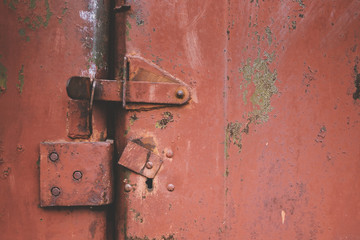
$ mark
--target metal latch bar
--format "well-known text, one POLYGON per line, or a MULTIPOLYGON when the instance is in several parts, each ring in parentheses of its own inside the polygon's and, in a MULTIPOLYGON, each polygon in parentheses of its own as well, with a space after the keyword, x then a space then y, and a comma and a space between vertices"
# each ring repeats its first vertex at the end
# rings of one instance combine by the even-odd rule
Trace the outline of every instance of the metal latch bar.
MULTIPOLYGON (((166 82, 160 83, 137 81, 128 81, 126 85, 125 97, 126 103, 140 103, 163 104, 167 104, 182 105, 189 101, 190 97, 189 90, 183 85, 176 83, 168 83, 166 82)), ((123 102, 123 81, 119 81, 99 79, 94 79, 96 82, 94 93, 94 100, 103 101, 110 101, 123 102)), ((79 100, 90 99, 91 95, 91 82, 89 77, 73 77, 68 80, 67 87, 67 93, 70 98, 79 100)))

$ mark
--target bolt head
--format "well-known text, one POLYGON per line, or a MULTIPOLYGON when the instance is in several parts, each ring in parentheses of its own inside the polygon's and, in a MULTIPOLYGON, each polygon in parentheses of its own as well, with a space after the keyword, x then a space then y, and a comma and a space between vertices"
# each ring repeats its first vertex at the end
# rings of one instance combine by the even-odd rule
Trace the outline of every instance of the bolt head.
POLYGON ((57 161, 59 159, 59 155, 55 152, 53 152, 49 154, 49 159, 53 162, 57 161))
POLYGON ((76 180, 80 180, 82 177, 82 172, 80 171, 74 171, 73 176, 74 179, 76 180))
POLYGON ((148 169, 152 169, 153 167, 153 163, 150 161, 146 163, 146 168, 148 169))
POLYGON ((130 192, 132 190, 132 186, 129 184, 125 184, 124 189, 126 192, 130 192))
POLYGON ((171 149, 167 149, 166 152, 166 157, 170 158, 174 157, 172 156, 174 155, 172 150, 171 149))
POLYGON ((58 196, 62 193, 61 192, 60 188, 56 187, 52 187, 54 188, 51 188, 51 194, 54 196, 58 196))
POLYGON ((174 191, 175 187, 173 184, 168 184, 167 189, 167 190, 171 192, 174 191))
POLYGON ((180 89, 181 90, 177 90, 176 95, 176 97, 180 99, 184 98, 185 94, 185 92, 184 91, 180 89))

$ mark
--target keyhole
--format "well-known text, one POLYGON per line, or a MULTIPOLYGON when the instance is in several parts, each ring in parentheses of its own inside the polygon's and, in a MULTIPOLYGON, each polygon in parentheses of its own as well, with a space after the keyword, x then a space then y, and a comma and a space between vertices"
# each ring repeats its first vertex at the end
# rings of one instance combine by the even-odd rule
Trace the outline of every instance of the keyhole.
POLYGON ((148 178, 146 181, 147 188, 148 190, 152 190, 153 188, 153 179, 148 178))

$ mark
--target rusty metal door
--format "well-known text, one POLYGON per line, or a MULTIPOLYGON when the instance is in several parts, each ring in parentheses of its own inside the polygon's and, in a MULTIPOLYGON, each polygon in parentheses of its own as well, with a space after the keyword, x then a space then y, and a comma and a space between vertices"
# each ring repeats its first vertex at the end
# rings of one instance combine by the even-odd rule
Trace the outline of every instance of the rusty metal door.
POLYGON ((299 0, 277 1, 256 0, 238 1, 192 1, 188 0, 166 1, 129 0, 125 1, 22 1, 6 0, 1 3, 0 13, 0 162, 1 171, 0 190, 0 239, 136 239, 161 240, 182 239, 360 239, 360 176, 360 85, 359 60, 360 2, 356 0, 313 1, 299 0), (60 170, 51 170, 55 164, 63 164, 63 158, 68 160, 60 170), (98 179, 85 178, 91 170, 98 179), (78 195, 67 195, 67 186, 78 195), (71 179, 62 179, 68 172, 72 174, 71 179), (80 183, 91 182, 79 190, 80 183), (107 160, 99 164, 96 159, 107 160))

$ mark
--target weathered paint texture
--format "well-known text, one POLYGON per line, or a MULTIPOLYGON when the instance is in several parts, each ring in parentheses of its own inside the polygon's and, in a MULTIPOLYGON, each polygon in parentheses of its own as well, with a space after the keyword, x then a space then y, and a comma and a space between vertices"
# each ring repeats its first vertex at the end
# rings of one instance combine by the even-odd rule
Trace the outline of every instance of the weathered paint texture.
POLYGON ((166 128, 169 123, 174 121, 173 116, 174 115, 170 112, 165 112, 161 115, 163 115, 162 119, 157 121, 155 125, 156 128, 158 128, 162 129, 166 128))
POLYGON ((198 1, 189 0, 163 1, 129 0, 130 11, 113 14, 111 25, 107 20, 111 9, 124 3, 92 0, 71 1, 27 0, 3 0, 0 9, 0 108, 0 197, 0 239, 94 239, 101 240, 248 239, 300 239, 360 239, 360 216, 357 210, 360 200, 359 174, 360 170, 360 136, 359 71, 360 2, 356 0, 311 1, 301 0, 277 1, 273 0, 221 1, 216 0, 198 1), (150 178, 116 165, 115 203, 107 208, 91 208, 81 207, 46 209, 39 207, 39 143, 46 141, 104 141, 108 135, 116 140, 114 163, 121 155, 128 141, 142 142, 151 154, 159 155, 163 162, 154 178, 150 178), (67 136, 68 99, 65 89, 66 80, 75 75, 122 80, 124 54, 143 58, 190 86, 191 99, 186 105, 126 110, 118 103, 95 102, 92 119, 93 133, 87 140, 72 139, 67 136))
POLYGON ((277 93, 277 89, 275 85, 277 78, 277 74, 276 70, 271 71, 269 68, 269 64, 272 63, 274 56, 274 52, 270 55, 265 52, 263 57, 258 56, 255 60, 247 59, 247 61, 242 68, 239 69, 239 72, 243 74, 244 82, 240 87, 240 89, 244 89, 243 96, 244 103, 247 104, 247 95, 249 92, 250 84, 254 85, 255 88, 250 96, 250 100, 252 105, 253 110, 249 114, 249 120, 255 123, 265 123, 268 119, 268 114, 272 109, 271 104, 271 98, 273 94, 277 93))
MULTIPOLYGON (((107 239, 106 209, 102 208, 92 209, 82 207, 62 208, 41 208, 39 194, 40 187, 39 176, 39 142, 49 141, 72 142, 73 140, 67 137, 66 124, 67 104, 69 99, 66 93, 66 82, 69 77, 79 75, 87 63, 87 57, 90 51, 83 49, 81 39, 83 35, 79 30, 86 26, 79 16, 79 11, 88 10, 88 1, 69 1, 31 0, 27 1, 1 0, 0 5, 0 83, 0 188, 0 239, 77 239, 90 239, 103 240, 107 239), (58 18, 63 19, 60 25, 58 18)), ((100 120, 96 119, 94 125, 99 126, 100 120)), ((96 132, 101 136, 101 131, 95 127, 96 132)), ((90 38, 93 33, 89 32, 90 38)))
POLYGON ((123 38, 117 38, 118 45, 125 37, 127 53, 139 55, 151 61, 192 87, 192 99, 187 106, 136 112, 136 123, 132 119, 134 112, 117 112, 116 141, 120 153, 127 140, 151 136, 164 162, 149 188, 149 182, 142 176, 122 169, 118 171, 117 234, 118 239, 160 239, 171 234, 178 239, 357 239, 360 234, 358 227, 360 220, 355 210, 360 197, 358 183, 359 135, 359 91, 357 59, 360 53, 357 47, 360 22, 358 17, 360 6, 358 1, 305 1, 301 0, 281 1, 186 1, 127 1, 132 7, 126 18, 117 20, 124 26, 123 38), (124 182, 130 182, 136 188, 129 192, 124 192, 124 182), (167 190, 168 183, 176 186, 172 192, 167 190), (165 157, 169 148, 174 152, 172 157, 165 157), (171 119, 165 112, 171 112, 171 119))

